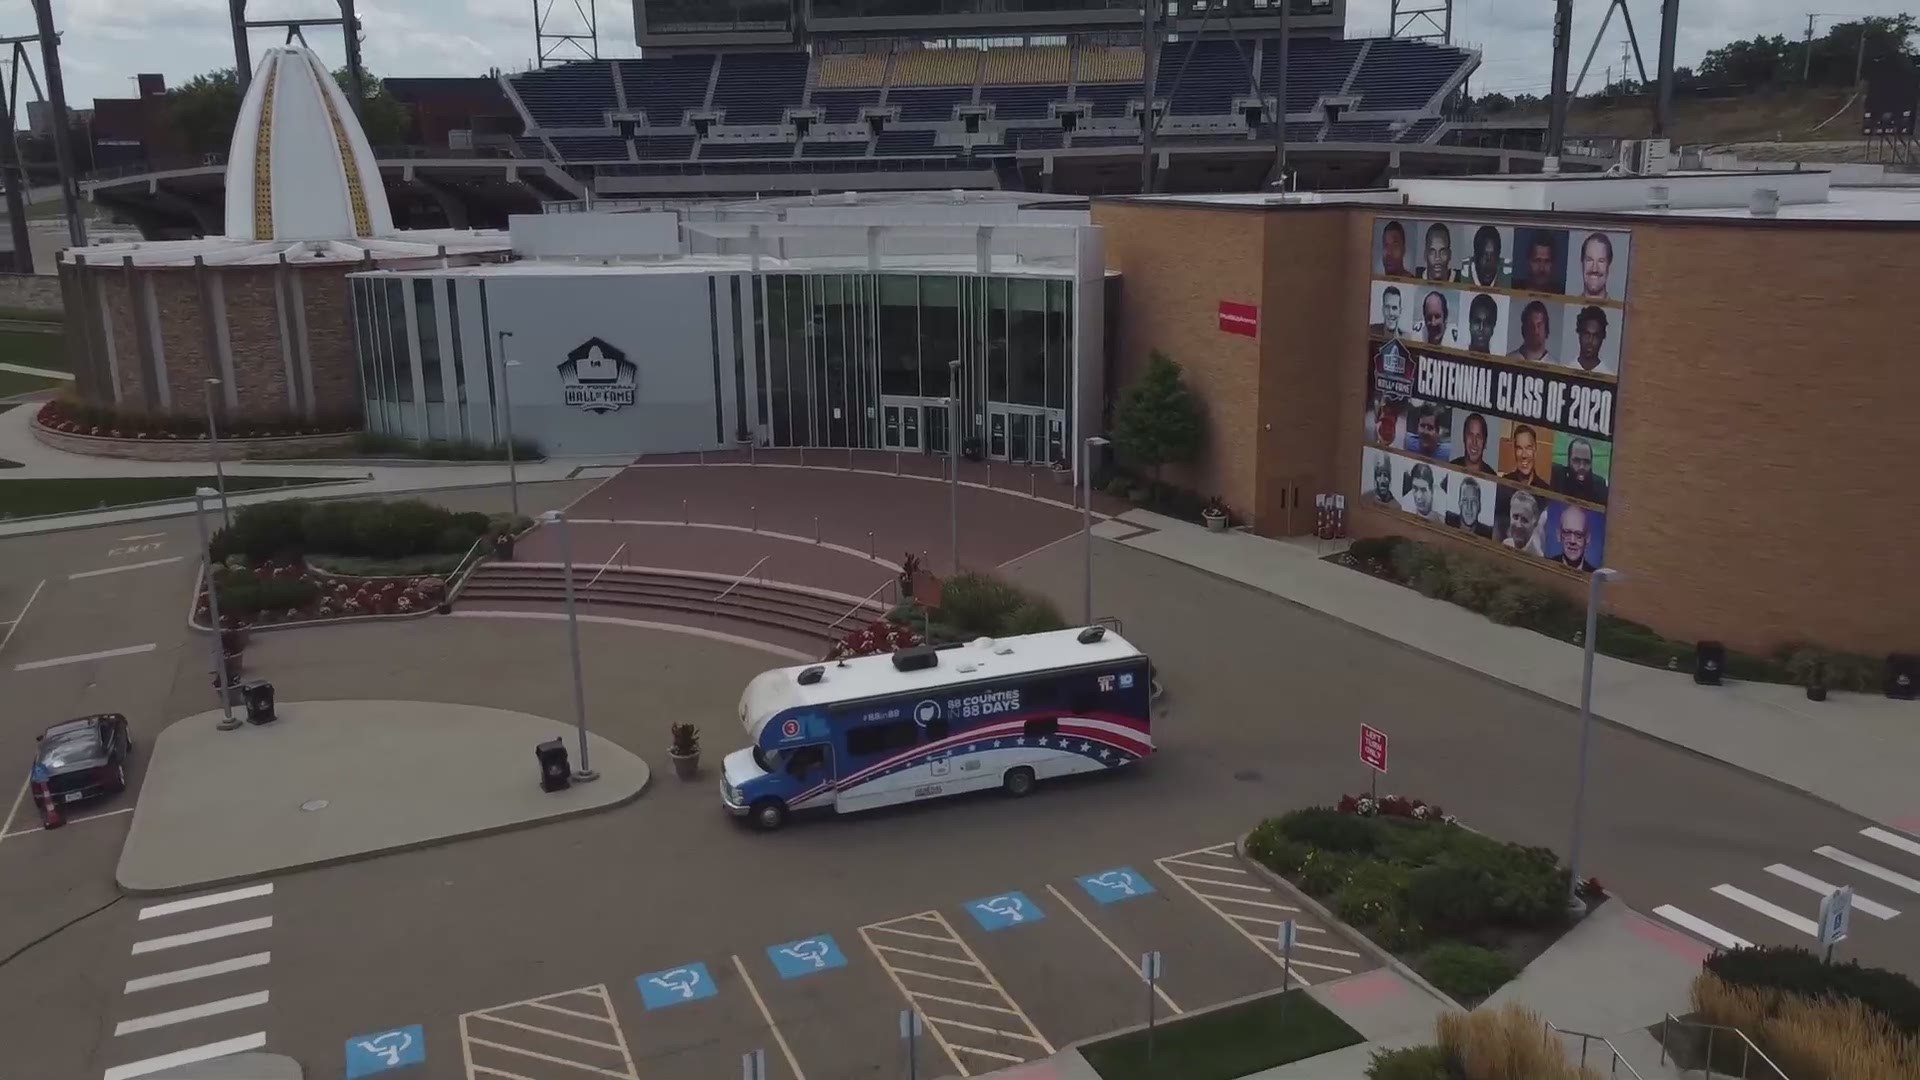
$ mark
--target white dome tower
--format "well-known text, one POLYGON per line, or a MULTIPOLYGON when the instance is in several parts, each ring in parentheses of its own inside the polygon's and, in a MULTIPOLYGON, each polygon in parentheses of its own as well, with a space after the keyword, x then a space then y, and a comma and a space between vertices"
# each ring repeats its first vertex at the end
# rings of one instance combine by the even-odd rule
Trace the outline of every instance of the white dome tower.
POLYGON ((372 149, 344 94, 315 54, 303 46, 268 49, 254 74, 235 125, 226 174, 225 228, 228 238, 256 241, 284 240, 340 240, 393 236, 391 212, 372 149))

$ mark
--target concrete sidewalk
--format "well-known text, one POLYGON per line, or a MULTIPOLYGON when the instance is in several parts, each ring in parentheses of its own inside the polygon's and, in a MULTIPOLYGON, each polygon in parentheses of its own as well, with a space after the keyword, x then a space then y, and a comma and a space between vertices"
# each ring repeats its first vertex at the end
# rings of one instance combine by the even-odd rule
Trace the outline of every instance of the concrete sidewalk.
POLYGON ((601 778, 557 793, 542 792, 533 747, 546 739, 564 738, 576 769, 580 764, 573 726, 518 712, 433 702, 348 700, 283 703, 273 724, 220 731, 218 710, 177 720, 155 739, 115 878, 131 893, 158 893, 201 887, 512 829, 617 806, 638 797, 651 777, 645 761, 613 743, 589 733, 592 762, 601 778))
MULTIPOLYGON (((1797 687, 1752 683, 1699 687, 1689 677, 1602 656, 1596 659, 1593 701, 1596 716, 1815 795, 1844 809, 1905 831, 1920 831, 1920 787, 1911 782, 1912 763, 1920 758, 1920 705, 1867 695, 1836 693, 1825 703, 1808 702, 1797 687)), ((1118 520, 1153 531, 1116 540, 1286 599, 1551 700, 1578 707, 1582 650, 1529 630, 1499 625, 1479 614, 1320 559, 1310 545, 1276 541, 1236 532, 1217 534, 1176 519, 1134 509, 1118 520)))

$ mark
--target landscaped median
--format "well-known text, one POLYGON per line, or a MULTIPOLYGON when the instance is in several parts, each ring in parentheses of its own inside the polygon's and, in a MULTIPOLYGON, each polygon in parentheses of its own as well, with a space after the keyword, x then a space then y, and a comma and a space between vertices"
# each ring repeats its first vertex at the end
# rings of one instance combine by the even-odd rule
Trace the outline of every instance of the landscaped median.
POLYGON ((1266 995, 1157 1024, 1150 1035, 1145 1027, 1078 1046, 1079 1053, 1104 1080, 1228 1080, 1348 1047, 1364 1041, 1359 1033, 1301 989, 1279 994, 1266 995))

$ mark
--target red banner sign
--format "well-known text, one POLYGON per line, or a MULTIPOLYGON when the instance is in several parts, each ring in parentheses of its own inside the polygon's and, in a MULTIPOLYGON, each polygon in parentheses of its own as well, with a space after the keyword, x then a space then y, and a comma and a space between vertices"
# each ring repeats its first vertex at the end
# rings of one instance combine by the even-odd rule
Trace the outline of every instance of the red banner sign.
POLYGON ((1388 734, 1363 723, 1360 730, 1360 757, 1363 763, 1376 772, 1383 773, 1388 772, 1388 734))
POLYGON ((1218 305, 1218 326, 1222 332, 1257 338, 1259 326, 1259 310, 1257 305, 1226 301, 1220 301, 1218 305))

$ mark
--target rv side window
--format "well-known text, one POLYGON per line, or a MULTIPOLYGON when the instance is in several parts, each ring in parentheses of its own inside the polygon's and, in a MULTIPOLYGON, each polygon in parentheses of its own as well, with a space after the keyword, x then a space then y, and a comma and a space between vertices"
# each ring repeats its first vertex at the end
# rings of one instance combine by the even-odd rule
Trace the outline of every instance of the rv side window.
POLYGON ((848 754, 858 757, 873 755, 913 746, 917 740, 917 727, 910 719, 888 723, 871 725, 849 729, 847 733, 848 754))
POLYGON ((1023 734, 1028 738, 1036 738, 1044 736, 1051 736, 1057 733, 1058 723, 1056 718, 1048 717, 1032 719, 1026 722, 1023 729, 1023 734))

